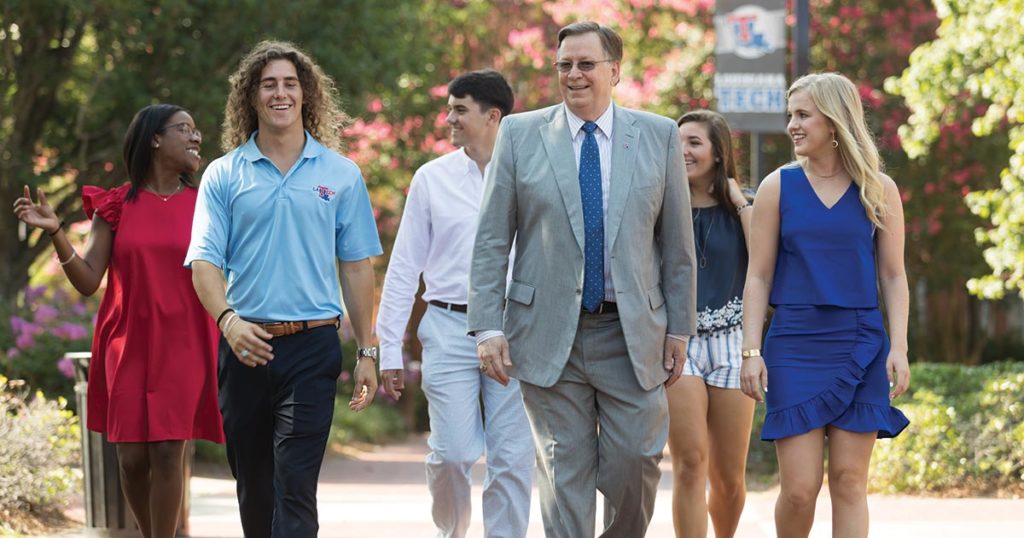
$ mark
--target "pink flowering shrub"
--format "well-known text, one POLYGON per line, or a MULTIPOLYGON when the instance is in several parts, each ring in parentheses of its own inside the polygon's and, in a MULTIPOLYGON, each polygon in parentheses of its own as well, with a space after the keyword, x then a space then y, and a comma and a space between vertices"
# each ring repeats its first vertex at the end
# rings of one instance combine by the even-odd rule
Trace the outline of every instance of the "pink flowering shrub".
POLYGON ((73 386, 74 366, 63 358, 64 353, 71 351, 88 351, 90 348, 96 299, 87 299, 58 285, 51 287, 39 285, 26 288, 17 301, 6 308, 0 307, 0 373, 10 378, 23 380, 31 387, 55 396, 62 395, 73 401, 73 386))

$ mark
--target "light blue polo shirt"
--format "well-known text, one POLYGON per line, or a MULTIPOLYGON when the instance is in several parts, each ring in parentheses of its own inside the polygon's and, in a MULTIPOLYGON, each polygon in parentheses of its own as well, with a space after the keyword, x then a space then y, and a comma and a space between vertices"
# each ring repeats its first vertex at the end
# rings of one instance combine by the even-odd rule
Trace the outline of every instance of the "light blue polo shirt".
POLYGON ((264 321, 291 321, 326 319, 343 314, 335 257, 343 261, 357 261, 382 253, 369 196, 358 166, 350 160, 323 146, 307 132, 303 154, 285 175, 257 148, 254 132, 246 143, 211 163, 204 173, 195 209, 190 246, 184 263, 189 268, 194 260, 206 261, 224 270, 227 283, 227 302, 242 318, 264 321))

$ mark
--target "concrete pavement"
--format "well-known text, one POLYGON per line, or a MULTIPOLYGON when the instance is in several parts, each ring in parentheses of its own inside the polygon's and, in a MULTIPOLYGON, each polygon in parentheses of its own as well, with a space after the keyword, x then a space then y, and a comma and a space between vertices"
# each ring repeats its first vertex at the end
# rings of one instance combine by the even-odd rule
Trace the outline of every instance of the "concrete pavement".
MULTIPOLYGON (((430 501, 422 462, 427 449, 424 437, 414 437, 405 442, 358 454, 351 458, 329 457, 322 471, 318 495, 322 538, 413 538, 434 536, 435 531, 430 518, 430 501)), ((876 538, 960 538, 967 536, 994 538, 1024 537, 1024 500, 986 499, 950 499, 872 495, 869 499, 872 520, 871 537, 876 538)), ((229 476, 199 476, 192 478, 191 535, 198 538, 241 538, 233 482, 229 476)), ((750 491, 737 535, 741 538, 774 537, 773 510, 777 487, 764 491, 750 491)), ((653 521, 647 536, 653 538, 672 537, 670 468, 666 457, 653 521)), ((830 505, 826 490, 818 500, 813 538, 830 537, 830 505)), ((484 467, 479 464, 474 469, 474 512, 469 537, 483 537, 480 510, 480 494, 484 467)), ((528 538, 544 537, 535 487, 528 538)), ((82 531, 70 531, 60 537, 84 536, 82 531)))

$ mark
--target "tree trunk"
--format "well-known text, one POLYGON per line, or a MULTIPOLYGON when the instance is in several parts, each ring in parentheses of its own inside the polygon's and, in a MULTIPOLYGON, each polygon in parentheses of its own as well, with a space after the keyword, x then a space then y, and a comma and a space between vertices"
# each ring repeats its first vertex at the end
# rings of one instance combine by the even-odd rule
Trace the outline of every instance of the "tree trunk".
MULTIPOLYGON (((8 214, 0 218, 0 290, 4 304, 12 305, 19 292, 27 285, 29 278, 28 270, 39 248, 30 248, 26 242, 19 239, 18 232, 20 221, 8 214)), ((16 192, 21 192, 8 188, 2 188, 0 192, 0 208, 11 208, 17 196, 16 192)))
POLYGON ((922 345, 917 351, 917 355, 929 361, 968 364, 978 364, 982 348, 976 343, 983 340, 972 334, 972 328, 978 326, 974 319, 979 313, 974 303, 969 295, 964 281, 958 281, 951 288, 936 290, 928 290, 926 301, 926 312, 923 332, 919 340, 922 345))

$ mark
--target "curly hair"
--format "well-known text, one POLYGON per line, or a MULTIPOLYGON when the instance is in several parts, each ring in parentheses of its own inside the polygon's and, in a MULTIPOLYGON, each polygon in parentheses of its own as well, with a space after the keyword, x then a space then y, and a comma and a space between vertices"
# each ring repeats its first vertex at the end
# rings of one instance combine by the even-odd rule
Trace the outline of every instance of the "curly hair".
POLYGON ((230 89, 225 111, 221 142, 222 150, 227 152, 245 143, 251 134, 258 129, 258 117, 254 103, 257 95, 262 71, 269 62, 281 59, 290 61, 295 67, 303 94, 302 118, 304 129, 322 144, 334 150, 341 150, 341 131, 349 119, 340 106, 335 83, 307 54, 290 42, 278 41, 261 41, 240 61, 238 69, 229 79, 230 89))

